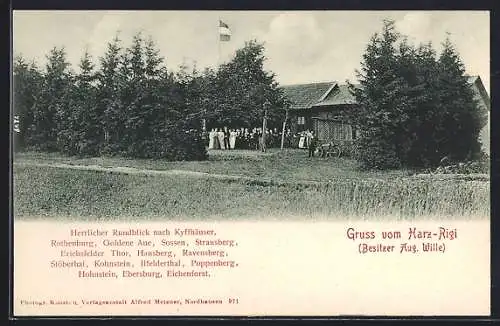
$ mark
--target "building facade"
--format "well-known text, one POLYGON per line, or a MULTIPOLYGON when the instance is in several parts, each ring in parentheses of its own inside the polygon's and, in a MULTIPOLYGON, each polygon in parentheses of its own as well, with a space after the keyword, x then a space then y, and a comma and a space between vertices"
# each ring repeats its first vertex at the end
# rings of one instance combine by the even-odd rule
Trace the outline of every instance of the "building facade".
POLYGON ((340 84, 336 82, 325 82, 319 83, 292 85, 282 87, 285 95, 291 103, 289 111, 291 133, 295 133, 307 130, 313 130, 321 142, 338 141, 352 141, 356 136, 356 131, 349 124, 342 120, 341 113, 345 110, 349 110, 357 105, 354 97, 351 93, 346 84, 340 84))
MULTIPOLYGON (((293 133, 309 130, 313 130, 321 142, 350 142, 356 138, 356 130, 345 121, 342 120, 342 112, 353 109, 357 105, 356 100, 349 89, 348 85, 334 81, 330 82, 325 82, 282 86, 282 89, 291 104, 289 108, 290 128, 293 133)), ((468 78, 470 83, 473 88, 478 105, 490 112, 490 98, 479 76, 469 76, 468 78)), ((489 151, 489 122, 484 128, 481 134, 481 140, 483 147, 489 151)))

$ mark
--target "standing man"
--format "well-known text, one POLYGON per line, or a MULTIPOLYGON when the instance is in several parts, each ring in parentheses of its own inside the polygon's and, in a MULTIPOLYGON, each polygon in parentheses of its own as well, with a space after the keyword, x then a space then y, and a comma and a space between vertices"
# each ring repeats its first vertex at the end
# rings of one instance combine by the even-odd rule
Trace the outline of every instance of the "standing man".
POLYGON ((314 131, 311 131, 310 136, 309 145, 308 150, 309 148, 309 157, 314 157, 314 153, 316 149, 318 141, 318 139, 314 133, 314 131))
POLYGON ((224 145, 227 150, 231 149, 230 144, 230 132, 227 127, 224 127, 224 145))

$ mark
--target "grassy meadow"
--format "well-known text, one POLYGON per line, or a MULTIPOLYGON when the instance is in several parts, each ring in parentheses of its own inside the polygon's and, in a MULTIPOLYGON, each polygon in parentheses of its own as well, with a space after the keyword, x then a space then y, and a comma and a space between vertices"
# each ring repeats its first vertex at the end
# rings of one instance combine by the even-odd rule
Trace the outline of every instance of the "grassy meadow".
POLYGON ((266 153, 251 151, 211 151, 209 161, 197 162, 170 162, 116 158, 82 158, 64 157, 58 154, 32 153, 17 153, 14 159, 13 175, 14 211, 15 217, 24 219, 65 217, 84 220, 133 219, 229 219, 233 220, 249 218, 310 219, 370 219, 383 217, 401 219, 445 217, 450 218, 489 218, 489 182, 482 180, 439 179, 433 176, 422 178, 407 170, 368 172, 360 171, 353 160, 334 158, 308 158, 306 150, 272 150, 266 153), (113 169, 117 167, 134 168, 137 173, 128 173, 113 169), (84 170, 70 167, 86 166, 91 168, 84 170), (91 167, 102 167, 108 170, 98 170, 91 167), (150 170, 163 172, 151 175, 150 170), (66 163, 66 167, 56 165, 66 163))

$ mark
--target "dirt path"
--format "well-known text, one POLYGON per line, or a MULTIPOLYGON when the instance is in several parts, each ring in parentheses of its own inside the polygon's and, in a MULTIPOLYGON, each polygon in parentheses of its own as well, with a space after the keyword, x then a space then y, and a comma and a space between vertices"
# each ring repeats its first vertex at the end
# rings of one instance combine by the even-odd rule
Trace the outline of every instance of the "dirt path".
POLYGON ((166 176, 171 175, 182 175, 197 178, 213 178, 232 181, 245 181, 254 182, 263 185, 280 185, 291 184, 295 185, 299 184, 304 185, 321 185, 329 183, 309 180, 300 180, 293 182, 289 182, 260 178, 254 178, 238 175, 231 175, 210 173, 186 170, 179 170, 175 169, 169 170, 159 170, 141 169, 129 167, 106 167, 98 165, 80 165, 60 163, 46 163, 23 161, 25 162, 17 162, 13 165, 22 166, 30 166, 45 167, 93 171, 98 171, 112 173, 119 173, 131 175, 162 175, 166 176))
POLYGON ((251 180, 253 179, 243 176, 229 175, 217 174, 193 171, 185 170, 159 170, 141 169, 130 167, 105 167, 98 165, 79 165, 60 163, 50 163, 28 162, 13 163, 19 166, 32 166, 45 167, 60 168, 80 170, 95 171, 140 175, 183 175, 199 177, 209 177, 226 179, 237 180, 251 180))
MULTIPOLYGON (((210 173, 186 170, 179 170, 175 169, 169 170, 161 170, 141 169, 130 167, 106 167, 98 165, 80 165, 60 163, 46 163, 25 161, 13 163, 14 165, 21 166, 33 166, 59 168, 80 170, 93 171, 98 171, 112 173, 119 173, 133 175, 181 175, 201 178, 204 177, 236 181, 253 181, 265 184, 300 184, 317 185, 329 183, 325 181, 302 180, 294 182, 288 182, 266 179, 259 179, 238 175, 231 175, 210 173)), ((452 174, 448 175, 444 174, 440 175, 423 175, 421 174, 410 177, 416 179, 426 179, 431 178, 436 181, 444 181, 449 180, 460 181, 481 181, 479 182, 489 181, 489 176, 485 174, 457 175, 452 174)), ((374 178, 369 178, 372 180, 379 180, 374 178)))

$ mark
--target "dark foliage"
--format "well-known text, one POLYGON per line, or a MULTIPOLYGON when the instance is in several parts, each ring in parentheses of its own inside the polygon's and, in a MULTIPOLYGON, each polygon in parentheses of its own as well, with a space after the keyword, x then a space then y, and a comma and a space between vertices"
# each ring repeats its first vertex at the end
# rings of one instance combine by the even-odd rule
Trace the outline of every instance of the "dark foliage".
POLYGON ((189 89, 192 85, 174 77, 163 65, 163 60, 151 39, 143 39, 140 33, 134 37, 130 47, 124 49, 118 36, 108 44, 107 51, 100 60, 100 66, 97 70, 89 54, 85 52, 80 62, 78 74, 70 71, 64 48, 55 48, 48 54, 45 72, 32 65, 28 65, 21 56, 16 61, 14 73, 14 114, 19 121, 16 134, 16 149, 31 149, 45 151, 58 151, 67 155, 96 156, 103 154, 145 158, 160 158, 170 160, 205 160, 207 156, 200 130, 200 115, 195 112, 197 106, 185 104, 192 102, 192 98, 199 98, 203 94, 194 94, 189 89))
POLYGON ((42 86, 42 76, 35 64, 33 63, 28 64, 22 57, 17 57, 14 65, 13 88, 13 104, 15 120, 15 131, 14 148, 17 152, 33 145, 32 138, 32 134, 34 123, 34 115, 39 99, 42 86))
POLYGON ((175 74, 167 70, 152 38, 144 38, 140 33, 135 35, 129 47, 124 47, 117 35, 107 46, 107 50, 99 60, 100 65, 96 68, 91 57, 86 51, 81 59, 78 73, 71 72, 64 48, 55 48, 49 53, 45 71, 40 71, 36 66, 27 64, 20 56, 16 61, 14 73, 14 97, 15 115, 19 120, 16 135, 17 149, 27 148, 45 151, 58 151, 65 154, 82 156, 119 155, 130 157, 175 160, 203 160, 207 158, 206 139, 202 139, 202 120, 206 121, 208 125, 235 127, 255 127, 262 123, 264 102, 270 103, 267 114, 269 120, 268 127, 279 127, 283 119, 283 109, 286 104, 272 73, 263 70, 263 45, 253 41, 238 51, 232 60, 215 71, 208 69, 201 73, 194 68, 190 72, 185 65, 175 74))
POLYGON ((436 167, 444 156, 455 162, 477 159, 482 154, 478 139, 481 128, 486 124, 486 114, 475 101, 473 91, 459 56, 448 38, 444 43, 442 52, 438 57, 430 44, 423 44, 417 47, 411 45, 395 29, 393 21, 385 21, 381 34, 375 34, 370 41, 363 58, 361 71, 358 72, 360 87, 350 87, 359 104, 358 109, 349 112, 347 118, 360 132, 356 142, 356 157, 365 168, 436 167))
POLYGON ((263 44, 254 41, 246 42, 244 47, 236 51, 234 58, 229 62, 222 65, 218 71, 210 77, 210 82, 205 86, 213 89, 207 93, 212 94, 211 101, 212 108, 207 110, 207 117, 209 121, 209 127, 251 128, 261 126, 265 108, 264 103, 268 102, 269 106, 267 112, 268 128, 280 128, 285 115, 286 100, 275 79, 275 75, 264 70, 263 65, 265 60, 263 44))

